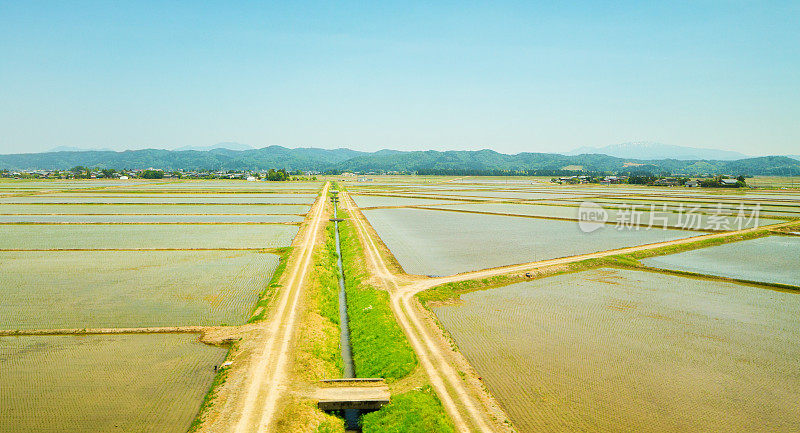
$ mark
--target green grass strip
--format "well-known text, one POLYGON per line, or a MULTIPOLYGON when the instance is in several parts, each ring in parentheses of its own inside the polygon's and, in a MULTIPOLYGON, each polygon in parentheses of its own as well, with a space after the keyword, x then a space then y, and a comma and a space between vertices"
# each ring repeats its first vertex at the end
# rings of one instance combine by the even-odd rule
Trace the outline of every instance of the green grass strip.
MULTIPOLYGON (((381 377, 391 382, 406 376, 416 368, 418 361, 414 352, 397 322, 391 309, 388 293, 374 288, 364 282, 367 277, 363 252, 353 224, 346 220, 339 225, 348 307, 348 315, 355 368, 358 377, 381 377)), ((341 210, 338 215, 342 218, 348 218, 348 214, 341 210)))
POLYGON ((362 418, 363 433, 422 433, 439 432, 444 433, 455 432, 454 426, 445 413, 440 401, 431 387, 428 385, 421 388, 404 393, 393 397, 391 403, 378 411, 366 414, 362 418))
POLYGON ((272 277, 267 285, 259 295, 259 299, 254 306, 250 318, 247 323, 253 323, 265 319, 269 310, 268 308, 280 284, 279 283, 281 277, 285 271, 288 259, 292 251, 292 247, 285 247, 274 250, 274 253, 280 256, 278 265, 274 271, 272 277))
MULTIPOLYGON (((204 397, 199 410, 192 422, 188 431, 190 433, 197 431, 204 421, 208 411, 212 408, 218 392, 219 388, 226 382, 230 367, 228 366, 224 366, 219 368, 215 377, 208 391, 204 397)), ((235 349, 235 343, 233 343, 226 356, 226 360, 235 349)))

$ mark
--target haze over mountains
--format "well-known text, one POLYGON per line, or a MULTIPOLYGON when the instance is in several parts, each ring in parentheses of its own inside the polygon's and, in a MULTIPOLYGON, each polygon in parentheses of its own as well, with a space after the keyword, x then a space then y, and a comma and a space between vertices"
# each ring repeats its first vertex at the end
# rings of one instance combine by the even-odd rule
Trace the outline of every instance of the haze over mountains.
POLYGON ((749 158, 749 156, 738 152, 714 149, 697 148, 650 142, 629 142, 601 147, 582 147, 563 154, 568 155, 591 154, 600 154, 622 158, 645 160, 669 159, 686 160, 735 160, 749 158))
POLYGON ((256 149, 254 147, 247 144, 240 143, 236 142, 222 142, 209 146, 185 146, 173 149, 173 150, 178 151, 194 150, 195 151, 208 151, 218 149, 225 149, 239 151, 256 149))
MULTIPOLYGON (((257 149, 238 143, 228 142, 206 147, 177 150, 145 149, 119 152, 109 151, 70 151, 0 155, 0 169, 13 170, 64 170, 79 165, 104 168, 128 169, 153 167, 168 170, 249 170, 260 171, 272 168, 322 172, 391 172, 433 174, 506 174, 516 172, 546 175, 579 171, 618 173, 629 172, 678 173, 690 175, 737 174, 754 175, 800 175, 800 161, 784 156, 772 156, 738 159, 672 159, 620 157, 578 150, 574 156, 551 153, 521 153, 510 155, 486 149, 477 151, 408 151, 382 150, 375 152, 363 152, 344 148, 336 149, 301 148, 291 149, 279 146, 271 146, 257 149)), ((698 149, 647 145, 630 144, 610 147, 613 152, 627 149, 638 156, 645 156, 672 149, 679 155, 685 157, 698 149)), ((730 157, 730 152, 720 155, 730 157)))

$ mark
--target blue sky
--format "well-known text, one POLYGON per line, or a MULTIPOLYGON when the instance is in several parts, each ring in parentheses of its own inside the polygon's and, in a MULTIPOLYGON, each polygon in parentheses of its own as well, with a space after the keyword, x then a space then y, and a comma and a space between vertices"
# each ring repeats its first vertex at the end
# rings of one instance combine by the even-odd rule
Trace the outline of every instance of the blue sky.
POLYGON ((739 151, 750 155, 800 153, 800 2, 739 1, 609 2, 360 2, 50 2, 0 0, 0 153, 37 152, 59 146, 131 148, 171 148, 236 140, 259 147, 275 144, 290 147, 348 147, 359 150, 398 149, 492 149, 507 153, 527 151, 553 152, 639 140, 739 151))

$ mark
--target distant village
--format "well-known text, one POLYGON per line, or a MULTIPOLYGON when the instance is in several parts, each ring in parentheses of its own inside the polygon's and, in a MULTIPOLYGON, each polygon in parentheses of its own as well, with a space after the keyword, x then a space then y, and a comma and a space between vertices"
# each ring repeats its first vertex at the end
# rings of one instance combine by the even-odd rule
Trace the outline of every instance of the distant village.
POLYGON ((550 179, 552 183, 563 184, 598 184, 602 185, 621 184, 631 184, 666 187, 679 187, 730 188, 747 187, 745 176, 732 177, 734 176, 719 176, 693 179, 689 177, 674 176, 676 177, 646 175, 634 176, 600 176, 576 175, 550 179))
MULTIPOLYGON (((78 166, 68 170, 32 170, 20 171, 0 170, 0 178, 27 179, 116 179, 120 180, 135 179, 234 179, 252 181, 316 180, 320 172, 308 171, 288 171, 284 169, 261 171, 223 170, 214 171, 210 170, 180 170, 168 171, 155 168, 122 170, 93 168, 78 166)), ((643 175, 575 175, 552 178, 550 182, 558 184, 598 184, 602 185, 623 184, 631 184, 666 187, 679 187, 732 188, 747 187, 745 176, 723 176, 696 178, 681 176, 657 176, 645 174, 643 175)), ((339 174, 347 180, 368 181, 372 180, 355 173, 345 172, 339 174)), ((404 174, 399 172, 386 172, 391 175, 404 174)), ((366 175, 374 175, 378 173, 371 172, 366 175)))
POLYGON ((181 170, 169 171, 154 168, 123 170, 92 168, 79 166, 68 170, 40 170, 14 171, 4 170, 0 171, 0 178, 29 179, 116 179, 121 180, 136 179, 235 179, 253 181, 263 180, 268 181, 309 180, 316 180, 317 172, 309 172, 295 171, 289 172, 283 169, 276 170, 272 169, 265 171, 185 171, 181 170))

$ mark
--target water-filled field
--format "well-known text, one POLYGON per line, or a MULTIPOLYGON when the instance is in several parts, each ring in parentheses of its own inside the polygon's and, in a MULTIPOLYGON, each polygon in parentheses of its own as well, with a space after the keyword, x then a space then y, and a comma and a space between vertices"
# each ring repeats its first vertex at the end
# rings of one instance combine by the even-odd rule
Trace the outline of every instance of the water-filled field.
MULTIPOLYGON (((741 209, 748 213, 758 208, 762 212, 767 212, 771 214, 783 214, 800 217, 800 205, 794 202, 783 203, 769 202, 764 203, 749 201, 708 201, 686 200, 631 198, 600 198, 590 199, 604 206, 607 204, 611 206, 624 206, 637 205, 648 207, 653 204, 659 207, 666 205, 669 209, 678 210, 682 205, 684 210, 695 209, 700 212, 709 213, 731 213, 736 214, 741 209)), ((580 198, 573 200, 562 200, 556 203, 579 205, 582 201, 580 198)))
POLYGON ((313 194, 231 194, 224 195, 204 194, 156 194, 152 195, 138 194, 98 194, 72 195, 33 195, 6 197, 0 198, 0 203, 26 204, 43 203, 57 204, 84 203, 90 204, 97 203, 131 203, 146 204, 150 203, 157 204, 235 204, 311 204, 317 196, 313 194))
POLYGON ((434 199, 424 199, 405 197, 357 195, 351 196, 359 207, 399 206, 408 206, 431 205, 441 204, 458 203, 453 201, 434 199))
POLYGON ((0 252, 0 299, 0 329, 30 329, 170 326, 187 325, 237 325, 246 322, 259 293, 264 289, 278 263, 277 255, 246 251, 86 251, 0 252))
POLYGON ((755 432, 800 431, 800 301, 800 295, 750 286, 635 271, 604 269, 552 277, 464 295, 464 304, 435 307, 436 315, 521 432, 616 431, 656 432, 675 431, 755 432))
POLYGON ((473 270, 541 260, 664 241, 693 236, 701 233, 685 230, 617 230, 611 225, 592 233, 583 233, 576 222, 413 209, 376 209, 363 212, 371 224, 407 273, 426 275, 447 275, 473 270))
POLYGON ((771 236, 767 237, 732 243, 670 255, 643 259, 642 263, 648 266, 735 278, 754 281, 777 283, 800 286, 800 237, 786 236, 771 236))
POLYGON ((7 433, 29 433, 62 432, 80 433, 110 432, 182 433, 187 431, 214 376, 213 366, 222 364, 226 350, 198 343, 196 335, 162 335, 7 337, 0 338, 0 370, 2 374, 0 389, 0 431, 7 433))
POLYGON ((129 183, 129 189, 140 190, 168 191, 173 190, 224 191, 257 191, 261 192, 291 190, 311 190, 318 191, 321 187, 323 182, 249 182, 233 180, 231 181, 199 180, 186 180, 182 181, 165 183, 129 183))
POLYGON ((130 184, 122 181, 114 180, 67 180, 35 181, 0 179, 0 190, 38 191, 54 191, 67 190, 90 189, 125 186, 130 184))
MULTIPOLYGON (((721 215, 717 216, 695 213, 679 213, 657 207, 615 208, 606 207, 604 209, 608 216, 608 221, 617 224, 629 224, 634 222, 639 225, 659 227, 671 227, 690 228, 700 230, 735 230, 783 222, 764 218, 751 218, 748 213, 742 217, 721 215)), ((448 209, 481 212, 547 217, 579 219, 579 207, 526 204, 484 203, 482 204, 469 204, 443 205, 429 206, 439 209, 448 209)))
POLYGON ((112 215, 0 215, 0 223, 34 222, 39 223, 291 223, 302 222, 304 217, 297 215, 226 215, 222 214, 210 215, 128 215, 124 214, 112 215))
POLYGON ((574 194, 559 192, 555 190, 551 192, 512 191, 500 191, 496 190, 482 191, 470 190, 466 191, 460 190, 450 190, 446 191, 438 191, 437 194, 461 198, 471 198, 483 200, 492 199, 540 200, 545 199, 571 198, 580 197, 595 196, 590 191, 574 194))
POLYGON ((269 248, 289 246, 298 231, 298 226, 269 224, 241 225, 215 224, 109 224, 71 225, 0 225, 0 249, 94 249, 157 248, 269 248))
POLYGON ((157 214, 196 214, 200 215, 211 214, 305 214, 310 210, 310 205, 273 204, 257 205, 239 204, 235 205, 227 204, 223 205, 209 204, 190 205, 170 204, 87 204, 76 203, 72 204, 0 204, 0 215, 11 214, 108 214, 112 215, 123 214, 142 214, 146 215, 157 214))

